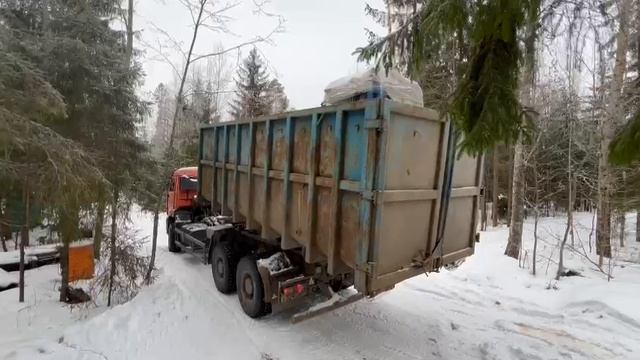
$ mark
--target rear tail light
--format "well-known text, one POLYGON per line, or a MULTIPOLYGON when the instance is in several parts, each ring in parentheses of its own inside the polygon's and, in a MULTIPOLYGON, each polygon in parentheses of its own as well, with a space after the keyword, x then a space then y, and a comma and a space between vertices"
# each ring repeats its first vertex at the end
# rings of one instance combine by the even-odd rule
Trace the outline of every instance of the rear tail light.
POLYGON ((298 284, 292 285, 293 286, 283 288, 282 291, 284 298, 292 298, 297 297, 304 294, 306 290, 306 289, 305 285, 301 283, 296 283, 298 284))

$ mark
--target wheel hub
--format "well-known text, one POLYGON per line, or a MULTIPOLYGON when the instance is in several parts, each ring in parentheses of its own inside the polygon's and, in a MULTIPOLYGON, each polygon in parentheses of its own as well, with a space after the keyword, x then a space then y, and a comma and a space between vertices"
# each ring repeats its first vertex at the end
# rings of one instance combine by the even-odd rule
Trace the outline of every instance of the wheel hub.
POLYGON ((216 270, 218 274, 222 277, 224 276, 224 264, 222 260, 223 259, 217 259, 216 264, 216 270))
POLYGON ((251 277, 247 275, 247 276, 244 277, 243 282, 243 291, 247 298, 251 299, 253 296, 254 290, 253 283, 251 277))

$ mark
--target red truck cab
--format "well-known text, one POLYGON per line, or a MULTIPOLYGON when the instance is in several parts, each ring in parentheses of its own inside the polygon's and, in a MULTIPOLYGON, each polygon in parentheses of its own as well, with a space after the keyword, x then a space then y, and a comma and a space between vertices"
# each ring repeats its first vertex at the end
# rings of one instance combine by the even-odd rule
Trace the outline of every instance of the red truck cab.
POLYGON ((175 170, 172 174, 167 196, 166 211, 168 217, 173 218, 178 210, 191 210, 193 207, 194 199, 197 195, 198 187, 198 167, 185 167, 175 170))

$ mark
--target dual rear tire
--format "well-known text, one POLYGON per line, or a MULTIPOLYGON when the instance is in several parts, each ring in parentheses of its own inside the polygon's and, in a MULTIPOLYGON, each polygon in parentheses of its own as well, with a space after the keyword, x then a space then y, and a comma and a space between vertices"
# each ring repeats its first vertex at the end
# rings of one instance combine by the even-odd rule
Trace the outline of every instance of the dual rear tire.
POLYGON ((268 314, 271 310, 270 305, 264 301, 264 296, 265 292, 263 283, 256 264, 257 257, 254 255, 248 255, 241 258, 233 248, 229 242, 220 242, 213 247, 211 259, 212 274, 216 288, 220 292, 224 294, 230 294, 237 290, 238 299, 243 310, 247 315, 253 318, 257 318, 268 314))
POLYGON ((247 315, 253 318, 259 318, 271 312, 270 304, 264 301, 264 286, 256 264, 257 258, 253 255, 249 255, 244 257, 239 261, 236 273, 236 283, 238 299, 243 310, 247 315))
POLYGON ((235 282, 236 269, 238 262, 237 256, 230 243, 226 242, 220 242, 214 247, 211 259, 212 274, 216 288, 223 294, 228 294, 233 293, 236 289, 236 280, 235 282))

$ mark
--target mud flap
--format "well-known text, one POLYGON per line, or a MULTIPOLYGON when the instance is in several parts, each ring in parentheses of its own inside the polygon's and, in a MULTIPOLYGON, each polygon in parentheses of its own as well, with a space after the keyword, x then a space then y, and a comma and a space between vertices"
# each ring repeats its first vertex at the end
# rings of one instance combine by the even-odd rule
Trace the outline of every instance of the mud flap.
POLYGON ((332 296, 328 300, 315 305, 304 311, 293 315, 290 321, 293 324, 301 322, 322 314, 332 311, 336 309, 350 304, 364 298, 364 294, 357 292, 345 296, 338 293, 332 293, 332 296))

